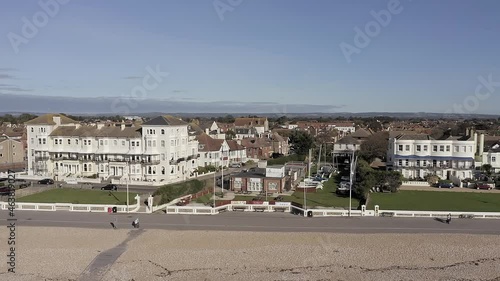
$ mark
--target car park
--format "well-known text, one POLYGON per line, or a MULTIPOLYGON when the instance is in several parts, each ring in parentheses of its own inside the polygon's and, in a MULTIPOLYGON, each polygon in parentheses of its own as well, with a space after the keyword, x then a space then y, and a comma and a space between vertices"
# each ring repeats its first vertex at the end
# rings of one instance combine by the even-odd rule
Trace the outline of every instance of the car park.
POLYGON ((43 179, 39 181, 38 180, 38 184, 50 185, 54 184, 54 181, 51 179, 50 179, 46 178, 48 179, 43 179))

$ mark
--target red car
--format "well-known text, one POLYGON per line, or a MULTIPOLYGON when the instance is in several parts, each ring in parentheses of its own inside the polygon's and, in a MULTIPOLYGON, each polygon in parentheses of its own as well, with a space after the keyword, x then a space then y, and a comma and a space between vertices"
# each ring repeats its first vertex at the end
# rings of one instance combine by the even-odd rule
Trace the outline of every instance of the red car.
POLYGON ((490 185, 486 184, 477 184, 476 186, 476 190, 477 189, 491 190, 493 188, 490 185))

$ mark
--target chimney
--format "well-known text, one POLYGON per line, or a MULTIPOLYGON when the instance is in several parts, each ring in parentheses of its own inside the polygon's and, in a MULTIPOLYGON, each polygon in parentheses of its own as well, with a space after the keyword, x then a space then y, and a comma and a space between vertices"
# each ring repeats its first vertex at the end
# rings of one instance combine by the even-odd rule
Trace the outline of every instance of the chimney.
POLYGON ((474 136, 474 142, 476 154, 476 155, 480 154, 478 152, 478 135, 475 131, 474 136))
POLYGON ((479 144, 479 151, 478 155, 481 156, 483 155, 484 147, 484 134, 482 134, 480 135, 479 144))
POLYGON ((53 116, 53 120, 56 124, 56 126, 62 125, 61 124, 61 117, 59 116, 53 116))
POLYGON ((125 128, 125 124, 123 123, 121 124, 120 125, 122 132, 125 128))

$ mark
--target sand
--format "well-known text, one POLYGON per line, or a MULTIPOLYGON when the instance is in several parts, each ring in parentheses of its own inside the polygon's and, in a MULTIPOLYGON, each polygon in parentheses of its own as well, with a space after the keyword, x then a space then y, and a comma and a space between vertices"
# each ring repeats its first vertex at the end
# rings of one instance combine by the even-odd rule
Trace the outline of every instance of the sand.
MULTIPOLYGON (((92 280, 148 281, 159 280, 372 280, 491 280, 500 280, 500 236, 477 235, 423 234, 339 234, 190 231, 145 230, 126 244, 126 250, 113 264, 104 268, 100 277, 96 272, 92 280)), ((0 280, 77 280, 99 254, 122 243, 130 230, 104 230, 64 228, 21 227, 18 231, 16 239, 18 244, 16 274, 8 273, 4 261, 0 269, 0 280)), ((3 242, 0 254, 6 261, 6 231, 2 229, 0 233, 3 242)))

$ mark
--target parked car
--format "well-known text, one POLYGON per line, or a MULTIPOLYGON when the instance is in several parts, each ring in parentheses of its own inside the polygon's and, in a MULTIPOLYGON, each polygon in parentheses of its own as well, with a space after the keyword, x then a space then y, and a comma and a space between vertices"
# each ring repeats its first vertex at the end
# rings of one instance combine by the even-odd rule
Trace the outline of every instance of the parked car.
POLYGON ((100 190, 108 190, 117 191, 117 185, 113 184, 109 184, 100 188, 102 189, 100 190))
POLYGON ((239 163, 231 163, 230 166, 232 168, 241 168, 241 164, 239 163))
POLYGON ((48 179, 43 179, 39 181, 38 180, 38 184, 50 185, 55 183, 54 182, 52 179, 50 179, 46 178, 48 179))
POLYGON ((439 183, 438 186, 438 188, 454 188, 454 187, 453 183, 439 183))
POLYGON ((476 184, 476 189, 490 190, 493 188, 489 185, 484 183, 479 183, 481 184, 476 184))

